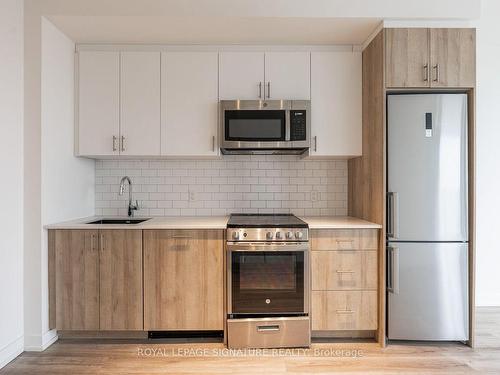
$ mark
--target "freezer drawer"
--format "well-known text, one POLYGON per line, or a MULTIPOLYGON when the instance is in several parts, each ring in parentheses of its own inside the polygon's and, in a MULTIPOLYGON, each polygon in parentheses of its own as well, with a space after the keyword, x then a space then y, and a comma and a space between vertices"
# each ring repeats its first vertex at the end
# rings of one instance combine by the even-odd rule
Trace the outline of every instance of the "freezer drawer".
POLYGON ((464 341, 468 339, 468 243, 389 243, 388 251, 388 338, 399 340, 427 340, 464 341))

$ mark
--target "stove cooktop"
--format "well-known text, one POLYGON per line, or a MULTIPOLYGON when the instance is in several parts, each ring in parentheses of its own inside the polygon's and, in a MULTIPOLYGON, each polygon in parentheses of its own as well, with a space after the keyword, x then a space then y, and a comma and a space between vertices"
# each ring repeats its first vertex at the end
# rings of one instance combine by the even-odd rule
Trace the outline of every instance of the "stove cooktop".
POLYGON ((308 228, 308 224, 292 214, 248 214, 239 213, 235 214, 231 214, 227 226, 229 228, 308 228))

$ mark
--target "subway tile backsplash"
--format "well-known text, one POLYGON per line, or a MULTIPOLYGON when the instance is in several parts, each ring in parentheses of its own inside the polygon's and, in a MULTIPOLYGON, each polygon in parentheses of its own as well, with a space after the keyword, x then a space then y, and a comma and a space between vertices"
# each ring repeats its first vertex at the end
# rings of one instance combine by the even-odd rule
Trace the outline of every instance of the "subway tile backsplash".
POLYGON ((127 215, 128 188, 123 196, 118 195, 120 177, 128 175, 133 183, 133 199, 138 200, 140 209, 136 216, 212 216, 229 214, 234 212, 263 213, 293 213, 297 215, 316 216, 341 216, 347 214, 347 160, 304 160, 297 156, 226 156, 217 160, 96 160, 96 215, 127 215))

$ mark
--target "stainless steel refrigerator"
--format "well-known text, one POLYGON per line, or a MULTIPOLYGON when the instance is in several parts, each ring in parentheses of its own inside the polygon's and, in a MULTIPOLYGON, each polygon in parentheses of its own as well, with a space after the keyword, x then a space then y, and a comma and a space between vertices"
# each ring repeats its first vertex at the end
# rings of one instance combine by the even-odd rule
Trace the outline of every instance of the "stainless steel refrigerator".
POLYGON ((463 94, 390 94, 387 99, 388 112, 387 130, 387 276, 388 338, 398 340, 431 340, 468 341, 468 195, 467 142, 467 96, 463 94))

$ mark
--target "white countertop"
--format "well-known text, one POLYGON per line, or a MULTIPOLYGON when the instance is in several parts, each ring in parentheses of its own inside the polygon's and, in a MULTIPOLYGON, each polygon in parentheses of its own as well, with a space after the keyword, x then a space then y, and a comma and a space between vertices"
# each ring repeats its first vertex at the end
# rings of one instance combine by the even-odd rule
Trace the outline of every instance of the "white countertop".
MULTIPOLYGON (((200 216, 196 217, 190 216, 168 217, 154 217, 148 220, 138 224, 85 224, 105 218, 112 219, 125 219, 122 217, 112 217, 92 216, 48 225, 44 229, 125 229, 137 229, 141 230, 146 229, 225 229, 229 216, 200 216)), ((352 217, 328 216, 322 217, 299 217, 309 224, 309 228, 314 229, 374 229, 381 228, 381 225, 373 223, 360 219, 352 217)), ((138 220, 142 217, 136 217, 138 220)))
MULTIPOLYGON (((168 217, 155 217, 137 224, 86 224, 86 223, 103 219, 125 219, 122 217, 96 216, 92 216, 45 226, 46 229, 125 229, 137 229, 141 230, 148 229, 225 229, 229 216, 202 216, 194 217, 190 216, 168 217)), ((140 217, 135 217, 135 219, 143 219, 140 217)))
POLYGON ((357 218, 353 217, 345 216, 326 216, 322 217, 299 217, 303 220, 308 223, 310 229, 377 229, 382 227, 381 225, 377 224, 357 218))

